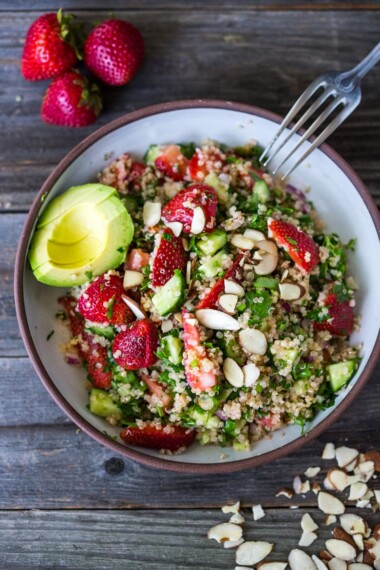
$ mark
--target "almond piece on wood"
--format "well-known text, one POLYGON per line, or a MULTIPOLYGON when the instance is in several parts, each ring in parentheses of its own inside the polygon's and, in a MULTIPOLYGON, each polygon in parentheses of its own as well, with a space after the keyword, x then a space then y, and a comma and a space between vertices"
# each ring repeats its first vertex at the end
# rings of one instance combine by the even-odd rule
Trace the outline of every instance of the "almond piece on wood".
POLYGON ((329 460, 331 460, 335 458, 335 447, 333 443, 327 443, 324 448, 322 455, 322 459, 329 460))
POLYGON ((233 514, 232 515, 229 521, 229 522, 235 524, 243 524, 245 521, 244 517, 238 512, 233 514))
POLYGON ((359 454, 359 451, 355 449, 344 446, 336 448, 335 453, 336 458, 339 468, 345 468, 358 458, 359 454))
POLYGON ((365 535, 367 531, 368 527, 367 523, 365 522, 363 518, 355 514, 351 513, 345 513, 340 518, 340 523, 343 529, 350 535, 357 534, 359 533, 365 535))
POLYGON ((335 557, 345 561, 354 561, 356 554, 356 549, 352 545, 345 541, 336 539, 328 539, 325 544, 328 551, 335 557))
POLYGON ((288 560, 291 570, 318 570, 315 564, 309 555, 303 551, 299 549, 294 549, 289 552, 288 560))
POLYGON ((328 493, 321 491, 318 495, 318 507, 326 514, 342 515, 345 511, 345 505, 336 497, 328 493))
POLYGON ((313 478, 314 477, 320 472, 321 468, 319 467, 308 467, 304 473, 305 476, 309 478, 313 478))
POLYGON ((265 562, 264 560, 264 562, 260 562, 257 566, 257 570, 285 570, 288 565, 287 562, 269 561, 265 562))
POLYGON ((301 527, 304 532, 312 532, 318 529, 318 525, 314 521, 309 513, 305 513, 302 518, 301 521, 301 527))
POLYGON ((350 486, 350 493, 348 499, 348 500, 352 501, 356 501, 362 498, 366 494, 368 490, 368 486, 365 483, 361 482, 356 482, 350 486))
POLYGON ((252 508, 253 516, 253 520, 255 521, 259 520, 264 517, 265 517, 265 513, 260 503, 259 505, 254 505, 252 508))
POLYGON ((364 457, 366 461, 372 461, 374 462, 375 470, 380 473, 380 451, 376 450, 370 450, 364 453, 364 457))
POLYGON ((328 562, 329 570, 347 570, 347 562, 340 559, 334 557, 328 562))
POLYGON ((225 541, 223 544, 224 548, 227 549, 235 548, 241 545, 244 541, 244 539, 242 538, 236 541, 225 541))
POLYGON ((314 532, 303 532, 299 541, 298 545, 302 547, 307 547, 311 545, 318 537, 318 535, 314 532))
POLYGON ((238 501, 232 505, 226 505, 221 508, 222 512, 226 514, 233 513, 238 513, 240 509, 240 501, 238 501))
POLYGON ((334 468, 329 470, 327 474, 327 478, 335 490, 342 491, 350 485, 350 480, 348 474, 342 469, 334 468))
POLYGON ((342 527, 338 526, 334 528, 332 533, 334 538, 338 540, 342 540, 348 543, 355 548, 356 548, 356 544, 352 536, 347 533, 342 527))
POLYGON ((373 567, 367 564, 361 563, 352 563, 348 565, 348 570, 372 570, 373 568, 373 567))
POLYGON ((239 541, 242 537, 242 528, 237 525, 229 523, 221 523, 209 529, 208 534, 208 539, 214 539, 219 543, 227 541, 239 541))
POLYGON ((236 554, 236 560, 237 564, 253 566, 265 558, 272 551, 274 544, 268 542, 262 541, 247 541, 238 547, 236 554))
POLYGON ((314 555, 312 555, 312 559, 315 564, 317 568, 317 570, 328 570, 328 568, 325 563, 316 556, 314 555))
POLYGON ((277 491, 275 497, 284 496, 289 499, 293 497, 293 492, 290 488, 282 487, 277 491))
POLYGON ((335 524, 337 520, 337 517, 334 515, 327 515, 325 519, 325 524, 328 526, 332 524, 335 524))

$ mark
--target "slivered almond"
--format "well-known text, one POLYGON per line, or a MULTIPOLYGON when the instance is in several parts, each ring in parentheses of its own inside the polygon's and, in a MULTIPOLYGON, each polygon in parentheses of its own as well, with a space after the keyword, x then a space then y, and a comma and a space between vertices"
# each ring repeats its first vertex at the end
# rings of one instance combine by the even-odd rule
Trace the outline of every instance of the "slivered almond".
POLYGON ((240 501, 238 501, 232 505, 226 505, 221 508, 222 512, 226 514, 233 513, 238 513, 240 509, 240 501))
POLYGON ((356 544, 353 539, 351 535, 346 532, 342 527, 338 526, 334 528, 332 533, 334 538, 338 540, 343 540, 355 548, 356 548, 356 544))
POLYGON ((272 550, 274 545, 272 543, 261 541, 247 541, 238 547, 236 554, 236 560, 237 564, 253 566, 265 558, 272 550))
POLYGON ((336 490, 335 488, 328 478, 329 477, 326 477, 323 482, 323 484, 324 488, 331 491, 336 490))
MULTIPOLYGON (((179 237, 181 235, 183 228, 183 224, 179 222, 165 222, 165 224, 168 228, 172 230, 173 234, 177 237, 179 237)), ((184 243, 184 248, 186 252, 188 249, 187 250, 184 243)), ((183 241, 188 241, 184 239, 183 241)))
POLYGON ((171 320, 163 320, 161 323, 161 329, 163 333, 166 333, 173 329, 173 324, 171 320))
POLYGON ((357 548, 362 551, 364 548, 363 535, 359 534, 354 534, 352 537, 354 541, 357 548))
POLYGON ((310 546, 318 537, 317 533, 311 532, 303 532, 301 536, 301 538, 298 544, 299 546, 306 547, 310 546))
POLYGON ((230 523, 221 523, 209 529, 208 534, 208 539, 214 539, 219 543, 227 541, 237 541, 241 539, 242 535, 242 529, 240 526, 230 523))
POLYGON ((244 385, 248 387, 250 387, 254 385, 258 379, 260 375, 260 371, 258 367, 253 363, 249 362, 249 363, 243 366, 242 371, 243 369, 244 379, 244 385))
POLYGON ((336 458, 339 468, 345 468, 358 458, 359 454, 359 451, 355 449, 344 446, 336 448, 335 453, 336 458))
POLYGON ((319 555, 320 558, 325 561, 329 561, 333 558, 331 554, 326 550, 320 550, 319 555))
POLYGON ((289 282, 284 282, 279 284, 280 296, 281 299, 290 301, 299 299, 304 296, 305 292, 305 288, 297 284, 289 282))
POLYGON ((239 334, 239 340, 240 344, 245 351, 250 354, 265 355, 267 348, 267 340, 265 334, 260 331, 260 330, 252 328, 248 328, 240 331, 239 334))
POLYGON ((373 461, 366 461, 359 463, 359 464, 355 469, 355 474, 360 475, 360 479, 361 481, 366 483, 367 482, 371 479, 375 472, 375 465, 373 461))
POLYGON ((221 311, 213 309, 200 309, 196 311, 196 317, 200 324, 204 326, 213 330, 227 330, 236 331, 240 329, 241 327, 239 323, 236 319, 229 315, 221 311))
POLYGON ((239 297, 243 297, 245 294, 243 287, 239 284, 231 280, 224 280, 224 290, 226 294, 233 294, 238 296, 239 297))
POLYGON ((233 386, 238 388, 244 386, 244 374, 242 368, 233 359, 228 357, 224 360, 223 367, 223 371, 226 378, 229 383, 233 386))
POLYGON ((191 224, 191 230, 190 228, 191 233, 196 235, 201 233, 204 229, 206 222, 206 220, 203 208, 199 206, 198 206, 194 208, 193 212, 193 216, 191 224))
POLYGON ((151 227, 156 225, 160 222, 161 216, 161 204, 158 202, 145 201, 143 208, 143 221, 146 227, 151 227))
POLYGON ((267 561, 268 562, 263 561, 265 562, 260 562, 257 566, 257 570, 285 570, 288 565, 287 562, 267 561))
POLYGON ((357 534, 359 533, 365 535, 367 531, 368 527, 367 523, 365 522, 363 518, 355 514, 347 513, 340 516, 340 523, 343 529, 350 535, 357 534))
POLYGON ((192 261, 189 260, 187 263, 186 268, 186 283, 189 284, 190 284, 191 280, 192 266, 192 261))
POLYGON ((223 544, 224 548, 228 549, 235 548, 241 545, 244 541, 244 539, 242 538, 236 541, 225 541, 223 544))
POLYGON ((247 237, 245 237, 241 234, 235 234, 232 238, 230 243, 234 246, 239 249, 246 250, 250 250, 254 248, 255 244, 255 242, 247 237))
POLYGON ((141 308, 139 304, 135 301, 127 296, 123 294, 121 297, 125 303, 130 309, 139 321, 140 320, 146 318, 146 314, 141 308))
POLYGON ((317 568, 310 556, 303 551, 299 549, 294 549, 289 552, 288 560, 291 570, 317 570, 317 568))
POLYGON ((328 526, 332 524, 335 524, 337 520, 337 517, 334 515, 327 515, 325 519, 325 524, 328 526))
POLYGON ((337 558, 332 558, 328 563, 329 569, 332 570, 347 570, 347 562, 337 558))
POLYGON ((289 499, 293 497, 293 492, 290 488, 282 487, 277 491, 275 495, 276 497, 283 496, 284 496, 289 499))
POLYGON ((359 456, 358 455, 352 462, 347 465, 346 465, 344 469, 348 472, 350 472, 354 471, 357 466, 359 462, 359 456))
POLYGON ((259 252, 266 252, 271 254, 274 255, 278 255, 278 250, 277 246, 274 241, 267 239, 259 241, 255 244, 255 246, 259 252))
POLYGON ((313 483, 312 483, 311 487, 312 491, 314 494, 318 494, 321 488, 319 484, 315 482, 313 483))
POLYGON ((265 253, 261 255, 261 259, 254 267, 256 274, 262 276, 271 274, 276 269, 278 262, 278 255, 273 255, 269 253, 265 253))
POLYGON ((252 507, 253 519, 255 521, 259 520, 264 517, 265 517, 265 513, 260 503, 259 505, 255 505, 252 507))
POLYGON ((326 547, 329 552, 335 557, 345 561, 350 561, 355 559, 356 553, 356 549, 350 544, 345 541, 336 539, 328 539, 326 542, 326 547))
POLYGON ((324 448, 322 455, 322 459, 330 460, 335 458, 335 447, 333 443, 327 443, 324 448))
POLYGON ((314 477, 320 472, 321 468, 319 467, 308 467, 304 473, 305 476, 309 478, 313 478, 314 477))
POLYGON ((349 500, 355 501, 360 499, 366 494, 368 490, 368 486, 365 483, 361 482, 355 482, 357 483, 353 483, 350 487, 350 493, 348 499, 349 500))
POLYGON ((244 517, 238 512, 232 515, 229 521, 230 523, 237 524, 243 524, 245 521, 244 517))
POLYGON ((343 469, 335 468, 329 470, 327 474, 327 478, 331 484, 333 488, 339 491, 343 491, 347 487, 349 486, 350 482, 349 477, 343 469))
POLYGON ((315 564, 317 568, 317 570, 328 570, 328 568, 324 562, 314 555, 312 555, 312 559, 315 564))
POLYGON ((299 476, 295 476, 293 480, 293 487, 294 491, 296 494, 300 494, 302 490, 302 482, 300 477, 299 476))
POLYGON ((355 562, 357 563, 352 563, 348 565, 348 570, 372 570, 373 567, 367 564, 361 563, 355 562))
POLYGON ((309 492, 310 490, 310 482, 311 481, 307 480, 303 482, 302 481, 301 488, 301 494, 305 494, 309 492))
POLYGON ((317 529, 318 529, 318 525, 314 521, 309 513, 305 513, 302 518, 301 521, 301 527, 304 532, 312 532, 317 529))
POLYGON ((376 541, 374 545, 369 549, 369 553, 375 558, 375 561, 380 560, 380 541, 376 541))
POLYGON ((328 493, 321 491, 318 495, 318 506, 325 514, 329 514, 340 515, 344 513, 345 507, 343 503, 337 498, 328 493))
POLYGON ((375 470, 380 473, 380 451, 376 450, 370 450, 364 453, 364 457, 366 461, 372 461, 374 462, 375 470))
POLYGON ((140 272, 132 270, 126 270, 124 274, 123 281, 123 288, 127 290, 138 286, 142 283, 144 279, 144 275, 140 272))
POLYGON ((219 297, 219 298, 218 302, 220 306, 225 312, 229 314, 233 314, 235 313, 235 309, 238 301, 238 296, 233 294, 224 294, 219 297))
POLYGON ((243 236, 251 240, 255 243, 266 239, 266 236, 261 232, 257 230, 251 229, 246 229, 243 234, 243 236))

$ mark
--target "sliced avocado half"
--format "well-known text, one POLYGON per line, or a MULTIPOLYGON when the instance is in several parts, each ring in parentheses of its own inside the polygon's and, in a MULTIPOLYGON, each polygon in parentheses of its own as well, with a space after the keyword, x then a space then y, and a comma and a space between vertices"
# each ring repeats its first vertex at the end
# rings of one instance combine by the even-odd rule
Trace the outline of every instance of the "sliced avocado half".
POLYGON ((31 267, 37 280, 46 284, 59 287, 65 287, 84 284, 89 278, 89 274, 96 276, 118 266, 124 262, 128 247, 133 237, 134 229, 131 217, 115 189, 101 184, 87 184, 71 188, 51 201, 44 210, 38 222, 30 247, 28 256, 31 267))

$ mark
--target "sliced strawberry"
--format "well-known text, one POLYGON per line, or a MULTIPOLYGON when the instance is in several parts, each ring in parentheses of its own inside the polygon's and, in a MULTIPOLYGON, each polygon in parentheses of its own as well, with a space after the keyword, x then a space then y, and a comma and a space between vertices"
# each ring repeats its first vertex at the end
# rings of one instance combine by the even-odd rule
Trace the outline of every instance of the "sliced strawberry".
POLYGON ((115 325, 120 325, 134 321, 134 315, 124 302, 121 297, 125 292, 123 286, 123 281, 120 276, 112 274, 106 274, 97 278, 87 287, 78 300, 78 312, 86 319, 92 322, 105 323, 109 323, 115 325))
POLYGON ((199 303, 197 306, 197 309, 203 309, 207 308, 212 309, 219 309, 218 302, 220 295, 224 293, 224 284, 225 280, 230 280, 240 284, 243 276, 242 261, 245 256, 244 254, 240 254, 236 256, 236 257, 231 267, 228 269, 223 277, 219 279, 211 289, 199 303))
POLYGON ((194 441, 196 434, 195 430, 191 430, 178 426, 170 426, 170 432, 164 431, 164 427, 160 429, 153 425, 147 424, 141 428, 137 427, 128 427, 123 429, 120 433, 120 437, 128 444, 153 449, 160 449, 169 450, 173 452, 177 451, 180 447, 189 447, 194 441))
POLYGON ((194 208, 198 206, 202 208, 205 216, 205 223, 204 232, 208 232, 214 229, 216 221, 216 214, 218 201, 216 191, 211 187, 204 184, 193 184, 178 192, 174 198, 169 203, 165 205, 162 211, 162 217, 168 222, 179 222, 183 224, 183 229, 186 234, 191 232, 192 219, 194 215, 194 208))
POLYGON ((172 397, 164 389, 162 385, 158 382, 150 378, 145 374, 141 374, 141 377, 147 386, 148 390, 151 395, 156 396, 160 403, 161 402, 164 409, 170 408, 172 401, 172 397))
POLYGON ((195 182, 202 182, 210 172, 220 172, 224 164, 225 156, 220 150, 216 148, 210 151, 199 149, 198 148, 189 163, 189 174, 191 179, 195 182))
POLYGON ((142 268, 149 265, 150 259, 150 254, 142 249, 137 248, 130 250, 128 255, 127 260, 125 264, 125 269, 128 269, 136 271, 141 271, 142 268))
POLYGON ((281 220, 271 220, 268 224, 269 229, 273 236, 278 246, 283 247, 299 268, 308 273, 312 271, 319 262, 319 251, 317 245, 310 236, 292 224, 281 220))
POLYGON ((169 145, 164 149, 163 153, 156 158, 155 163, 156 168, 167 176, 176 181, 182 181, 186 174, 188 162, 178 145, 169 145))
POLYGON ((150 319, 144 319, 133 322, 128 329, 117 334, 113 342, 113 356, 116 362, 122 367, 128 370, 136 370, 154 365, 157 361, 156 353, 158 348, 159 338, 157 326, 150 319))
POLYGON ((352 333, 354 326, 354 312, 353 307, 351 307, 348 300, 346 300, 339 302, 335 293, 328 293, 323 302, 323 306, 328 307, 328 320, 321 322, 313 322, 314 329, 329 331, 332 335, 343 336, 347 336, 352 333))
POLYGON ((88 376, 95 387, 106 390, 111 387, 111 371, 107 369, 109 368, 107 358, 107 349, 97 343, 92 342, 90 348, 90 352, 88 356, 87 364, 88 376))
POLYGON ((155 287, 162 286, 174 275, 174 271, 178 269, 185 273, 187 259, 187 255, 184 249, 182 239, 174 235, 171 229, 166 228, 158 239, 158 245, 154 254, 152 266, 152 285, 155 287))
POLYGON ((208 390, 217 384, 217 378, 219 371, 219 365, 210 352, 201 342, 200 331, 198 322, 194 315, 183 308, 182 313, 184 332, 184 363, 187 382, 194 389, 204 391, 208 390))

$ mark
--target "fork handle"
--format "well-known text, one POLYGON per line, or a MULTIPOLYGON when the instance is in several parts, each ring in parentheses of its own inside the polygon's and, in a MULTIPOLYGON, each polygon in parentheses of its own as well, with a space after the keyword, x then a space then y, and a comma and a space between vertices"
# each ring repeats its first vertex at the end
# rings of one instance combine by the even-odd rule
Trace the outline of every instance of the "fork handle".
POLYGON ((350 91, 356 87, 361 80, 380 60, 380 43, 378 43, 372 50, 361 62, 351 69, 338 75, 336 79, 337 84, 346 91, 350 91))

